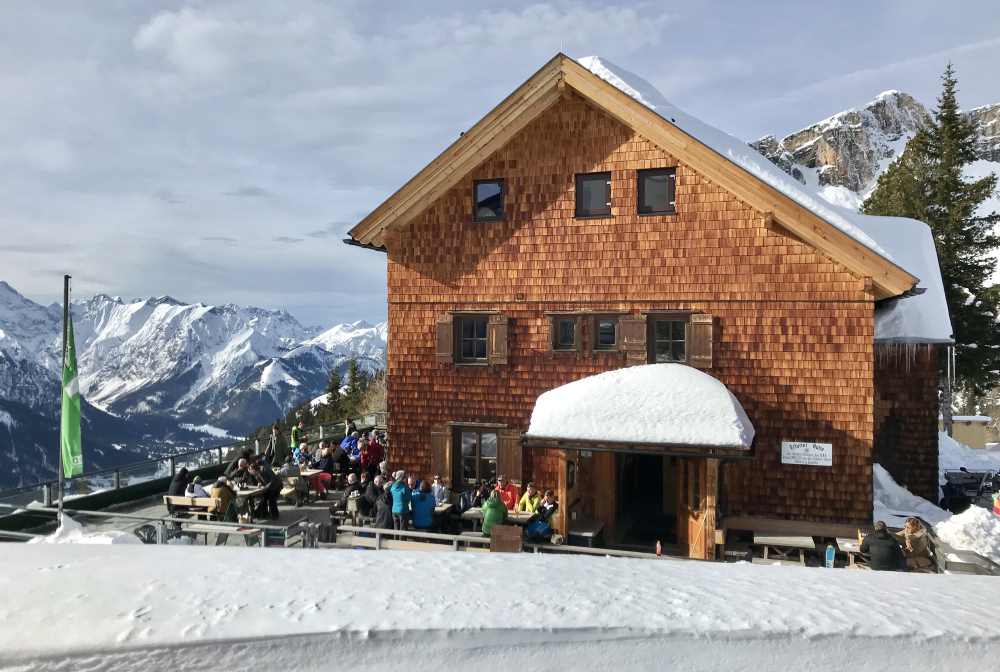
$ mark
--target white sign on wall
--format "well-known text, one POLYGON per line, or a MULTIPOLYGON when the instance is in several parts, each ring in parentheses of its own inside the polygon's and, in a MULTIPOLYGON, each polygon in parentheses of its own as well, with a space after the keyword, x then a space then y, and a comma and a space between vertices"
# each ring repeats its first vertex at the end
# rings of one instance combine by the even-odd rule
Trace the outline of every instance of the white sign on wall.
POLYGON ((829 443, 795 442, 788 441, 781 441, 781 463, 812 466, 832 466, 832 458, 833 446, 829 443))

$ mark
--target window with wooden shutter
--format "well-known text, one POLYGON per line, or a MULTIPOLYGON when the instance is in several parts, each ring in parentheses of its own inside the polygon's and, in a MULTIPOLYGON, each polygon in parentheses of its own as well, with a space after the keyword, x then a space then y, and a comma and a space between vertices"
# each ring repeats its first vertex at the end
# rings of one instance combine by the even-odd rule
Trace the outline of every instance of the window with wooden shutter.
POLYGON ((451 432, 447 425, 438 425, 431 428, 431 461, 434 474, 439 476, 450 485, 453 483, 453 476, 451 460, 451 432))
POLYGON ((619 328, 620 332, 619 347, 625 354, 627 366, 645 364, 647 360, 646 335, 647 331, 645 318, 629 316, 619 318, 619 328))
POLYGON ((705 369, 713 368, 713 334, 714 320, 712 315, 704 314, 692 314, 689 322, 687 350, 687 360, 690 365, 696 368, 705 369))
POLYGON ((439 319, 436 324, 436 360, 441 363, 452 363, 454 360, 454 346, 455 342, 453 320, 452 316, 448 315, 439 319))
POLYGON ((522 435, 520 431, 509 429, 500 429, 499 434, 499 445, 497 465, 497 474, 503 474, 510 480, 520 484, 522 477, 522 435))
POLYGON ((491 315, 487 327, 487 362, 491 365, 504 365, 508 363, 508 348, 509 318, 502 315, 491 315))

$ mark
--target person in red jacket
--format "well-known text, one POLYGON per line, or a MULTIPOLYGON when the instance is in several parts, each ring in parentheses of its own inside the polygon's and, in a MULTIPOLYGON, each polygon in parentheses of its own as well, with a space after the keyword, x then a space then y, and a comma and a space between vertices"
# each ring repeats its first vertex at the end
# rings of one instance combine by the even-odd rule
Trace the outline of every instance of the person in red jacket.
POLYGON ((507 480, 503 474, 498 476, 495 490, 499 493, 500 498, 510 512, 515 510, 520 495, 518 487, 507 480))
POLYGON ((367 445, 362 449, 361 460, 362 470, 368 473, 369 477, 372 478, 378 473, 378 465, 384 458, 384 450, 379 442, 376 433, 371 433, 368 437, 367 445))

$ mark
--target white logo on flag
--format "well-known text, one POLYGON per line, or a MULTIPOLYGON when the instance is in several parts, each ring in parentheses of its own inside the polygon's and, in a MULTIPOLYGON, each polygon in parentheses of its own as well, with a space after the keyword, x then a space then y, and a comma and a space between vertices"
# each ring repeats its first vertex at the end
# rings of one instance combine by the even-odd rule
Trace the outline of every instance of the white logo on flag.
POLYGON ((65 385, 65 393, 71 398, 79 394, 78 377, 74 377, 65 385))

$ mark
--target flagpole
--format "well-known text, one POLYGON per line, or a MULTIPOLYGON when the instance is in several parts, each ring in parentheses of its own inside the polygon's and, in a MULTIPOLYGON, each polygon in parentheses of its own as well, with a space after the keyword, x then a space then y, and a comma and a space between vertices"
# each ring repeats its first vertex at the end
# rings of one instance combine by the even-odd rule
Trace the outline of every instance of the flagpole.
MULTIPOLYGON (((63 331, 62 350, 62 370, 65 370, 66 363, 68 331, 69 309, 70 275, 64 275, 63 331)), ((58 470, 58 502, 57 506, 58 516, 58 522, 61 527, 63 519, 64 479, 63 451, 62 446, 62 439, 60 436, 58 470)))

